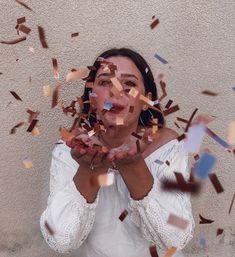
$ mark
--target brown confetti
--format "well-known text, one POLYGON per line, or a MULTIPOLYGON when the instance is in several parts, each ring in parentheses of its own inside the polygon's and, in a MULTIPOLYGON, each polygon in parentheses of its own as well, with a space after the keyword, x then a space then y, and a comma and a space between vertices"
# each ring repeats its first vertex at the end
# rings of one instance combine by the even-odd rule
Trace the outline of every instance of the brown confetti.
POLYGON ((234 193, 230 206, 229 211, 229 215, 231 213, 232 207, 235 200, 235 193, 234 193))
POLYGON ((221 184, 218 179, 216 174, 214 173, 210 173, 212 174, 209 174, 210 181, 211 181, 215 189, 218 194, 223 192, 224 190, 221 184))
POLYGON ((32 132, 32 131, 36 125, 38 121, 39 120, 36 119, 32 120, 32 121, 30 125, 27 130, 27 132, 32 132))
POLYGON ((89 74, 89 70, 86 68, 80 68, 76 70, 68 73, 66 76, 66 82, 78 80, 78 79, 82 79, 86 77, 89 74))
POLYGON ((37 111, 35 112, 29 109, 27 109, 27 113, 29 114, 28 122, 31 123, 34 119, 38 119, 37 118, 40 113, 41 112, 37 111))
POLYGON ((79 32, 74 32, 76 33, 72 33, 71 36, 72 37, 77 37, 79 34, 79 32))
POLYGON ((193 156, 195 160, 195 161, 199 160, 200 156, 197 154, 193 156))
POLYGON ((136 137, 136 138, 141 140, 142 138, 143 137, 139 135, 135 132, 132 132, 131 135, 135 137, 136 137))
POLYGON ((65 128, 61 127, 60 129, 59 127, 60 137, 61 139, 66 142, 66 141, 70 141, 73 137, 74 138, 75 135, 71 132, 70 132, 65 128))
POLYGON ((20 101, 22 101, 22 100, 19 96, 18 94, 13 91, 10 91, 10 92, 15 98, 16 99, 20 101))
POLYGON ((181 128, 180 127, 175 121, 174 123, 177 128, 181 128))
POLYGON ((27 9, 31 11, 33 10, 26 4, 19 0, 15 0, 15 1, 27 9))
POLYGON ((151 29, 154 29, 159 23, 159 19, 155 19, 155 21, 154 19, 150 25, 151 29))
POLYGON ((29 158, 25 158, 23 161, 23 164, 26 169, 29 169, 33 167, 33 163, 32 162, 29 158))
POLYGON ((26 18, 24 17, 19 18, 17 20, 17 24, 21 24, 25 22, 26 22, 26 18))
POLYGON ((119 219, 122 221, 125 219, 128 214, 128 211, 126 209, 120 214, 119 219))
POLYGON ((214 222, 214 220, 207 219, 203 217, 199 214, 200 222, 198 223, 203 224, 209 224, 214 222))
POLYGON ((161 79, 160 81, 160 85, 162 92, 162 96, 158 99, 159 103, 167 96, 167 93, 165 87, 166 89, 166 86, 165 81, 164 83, 161 79))
POLYGON ((163 190, 172 191, 170 190, 174 191, 189 192, 193 194, 197 194, 198 193, 200 188, 200 184, 198 183, 191 182, 187 183, 187 182, 179 184, 179 182, 169 181, 166 180, 162 182, 162 188, 163 190))
POLYGON ((129 108, 129 112, 132 113, 134 112, 134 106, 130 106, 129 108))
POLYGON ((170 163, 167 159, 165 162, 166 165, 170 166, 170 163))
POLYGON ((158 252, 157 254, 157 249, 155 245, 153 245, 149 247, 149 252, 150 250, 151 257, 159 257, 158 252))
POLYGON ((139 140, 136 140, 137 153, 140 153, 140 144, 139 140))
POLYGON ((218 94, 219 93, 214 93, 214 92, 207 90, 205 90, 200 93, 211 96, 217 96, 218 94))
POLYGON ((12 128, 10 132, 10 134, 15 134, 16 132, 16 128, 18 128, 24 125, 25 123, 26 122, 21 122, 19 123, 12 128))
POLYGON ((189 221, 184 219, 184 218, 179 217, 173 214, 170 214, 168 218, 167 223, 174 226, 179 228, 180 229, 185 230, 187 227, 189 223, 189 221))
POLYGON ((45 221, 44 226, 45 224, 45 228, 46 228, 48 232, 51 236, 54 235, 54 231, 52 229, 49 225, 47 221, 45 221))
POLYGON ((20 42, 26 40, 26 39, 25 35, 24 37, 20 37, 20 38, 9 41, 0 41, 0 43, 5 44, 11 44, 9 45, 14 44, 15 44, 20 42))
POLYGON ((166 109, 168 109, 171 105, 173 102, 172 100, 169 100, 165 106, 166 109))
POLYGON ((179 110, 180 109, 178 105, 176 105, 168 109, 163 111, 163 114, 166 116, 179 110))
POLYGON ((169 249, 168 250, 164 257, 173 257, 173 256, 177 249, 176 247, 172 247, 169 249))
POLYGON ((20 24, 18 30, 22 31, 23 33, 28 34, 31 32, 31 29, 26 26, 22 24, 20 24))
POLYGON ((177 139, 179 142, 185 138, 186 136, 187 135, 183 134, 179 136, 178 135, 177 139))
POLYGON ((58 85, 58 87, 57 85, 53 91, 52 98, 52 104, 51 108, 53 108, 58 104, 59 90, 61 89, 61 85, 58 85))
POLYGON ((40 41, 43 48, 48 48, 48 47, 45 37, 45 33, 44 28, 43 28, 40 26, 38 26, 38 30, 39 36, 40 41))
POLYGON ((185 123, 188 123, 188 120, 178 117, 176 117, 177 120, 185 123))
POLYGON ((223 229, 219 228, 217 230, 217 236, 223 233, 223 229))
POLYGON ((53 67, 54 76, 57 80, 59 77, 58 66, 57 59, 56 58, 52 58, 52 61, 53 67))
POLYGON ((229 124, 228 129, 228 134, 227 139, 228 137, 228 142, 233 145, 235 145, 235 121, 231 121, 229 124))
POLYGON ((189 128, 189 126, 190 126, 193 119, 195 115, 198 110, 198 108, 197 108, 193 111, 192 115, 191 115, 189 120, 188 121, 187 125, 185 129, 185 132, 187 132, 189 128))

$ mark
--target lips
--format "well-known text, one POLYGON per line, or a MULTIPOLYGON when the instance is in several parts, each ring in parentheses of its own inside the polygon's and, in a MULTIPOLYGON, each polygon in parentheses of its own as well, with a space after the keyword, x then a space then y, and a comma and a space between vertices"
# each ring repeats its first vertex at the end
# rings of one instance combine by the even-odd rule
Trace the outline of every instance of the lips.
POLYGON ((113 103, 112 105, 112 109, 111 107, 110 112, 117 113, 118 113, 124 110, 125 108, 125 107, 119 104, 113 103))

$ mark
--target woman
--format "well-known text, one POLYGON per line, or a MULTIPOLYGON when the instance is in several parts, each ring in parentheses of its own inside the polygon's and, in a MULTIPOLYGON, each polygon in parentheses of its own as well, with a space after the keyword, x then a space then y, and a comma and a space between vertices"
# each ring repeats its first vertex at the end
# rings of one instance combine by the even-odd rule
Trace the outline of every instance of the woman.
POLYGON ((66 144, 62 142, 55 147, 52 158, 50 184, 50 193, 46 209, 41 216, 40 222, 42 234, 51 248, 60 253, 75 252, 77 257, 150 257, 149 245, 155 245, 159 248, 166 249, 173 247, 182 250, 192 237, 194 226, 189 195, 184 193, 163 191, 160 183, 165 179, 175 180, 174 171, 182 172, 185 179, 189 178, 187 166, 187 156, 184 151, 182 141, 178 142, 177 133, 164 127, 164 119, 157 101, 153 108, 143 96, 152 97, 152 102, 157 99, 156 87, 150 68, 144 59, 137 53, 129 49, 123 48, 109 50, 100 55, 88 77, 88 82, 94 82, 92 89, 87 87, 83 96, 84 106, 83 113, 88 114, 83 127, 88 125, 91 129, 98 124, 104 127, 96 131, 95 135, 91 136, 84 132, 77 133, 75 137, 66 144), (167 223, 170 214, 174 214, 188 221, 188 226, 184 230, 167 223), (97 178, 102 174, 113 173, 116 181, 111 185, 102 187, 97 178), (119 217, 122 213, 129 213, 122 222, 119 217), (159 131, 153 130, 153 124, 157 120, 159 131), (102 150, 97 151, 97 145, 103 145, 102 150), (141 139, 137 140, 136 134, 140 135, 141 139), (155 160, 160 160, 163 164, 159 164, 155 160), (93 164, 88 164, 87 160, 93 164))

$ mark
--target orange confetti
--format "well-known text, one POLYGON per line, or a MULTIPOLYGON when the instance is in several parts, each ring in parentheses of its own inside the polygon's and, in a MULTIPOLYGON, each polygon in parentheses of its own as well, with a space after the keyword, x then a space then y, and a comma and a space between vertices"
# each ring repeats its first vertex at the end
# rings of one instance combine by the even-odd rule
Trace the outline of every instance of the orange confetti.
POLYGON ((172 257, 176 251, 178 249, 176 247, 172 247, 169 249, 168 250, 165 255, 164 257, 172 257))

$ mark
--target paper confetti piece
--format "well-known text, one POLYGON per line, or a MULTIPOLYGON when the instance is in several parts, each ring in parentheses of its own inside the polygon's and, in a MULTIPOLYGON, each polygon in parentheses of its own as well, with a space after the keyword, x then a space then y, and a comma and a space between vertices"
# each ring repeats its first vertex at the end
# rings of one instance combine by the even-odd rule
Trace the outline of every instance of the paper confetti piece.
POLYGON ((77 69, 68 73, 66 76, 66 82, 75 81, 79 79, 83 79, 83 78, 87 77, 88 73, 89 75, 89 70, 86 68, 81 68, 77 69))
POLYGON ((165 81, 164 83, 161 79, 160 82, 160 86, 162 91, 162 95, 163 96, 159 97, 158 102, 159 100, 159 104, 167 95, 167 93, 165 87, 166 89, 166 86, 165 81))
POLYGON ((208 219, 207 219, 203 217, 199 214, 200 221, 199 224, 209 224, 214 222, 214 220, 208 219))
POLYGON ((166 116, 175 112, 181 109, 178 107, 180 106, 176 105, 172 107, 163 111, 163 114, 166 116))
POLYGON ((168 218, 167 223, 180 229, 185 230, 187 227, 189 223, 189 221, 174 214, 170 214, 168 218))
POLYGON ((26 26, 22 24, 20 24, 18 30, 26 34, 29 34, 31 31, 31 29, 26 26))
POLYGON ((60 127, 59 129, 60 137, 62 140, 66 142, 66 141, 70 141, 71 139, 75 137, 75 135, 71 132, 69 132, 66 128, 60 127))
POLYGON ((129 95, 135 98, 136 98, 139 93, 138 89, 137 91, 133 86, 128 93, 129 95))
POLYGON ((205 131, 206 129, 204 125, 200 123, 199 124, 195 124, 189 128, 189 130, 186 136, 186 138, 184 142, 184 147, 187 151, 189 153, 198 153, 200 150, 201 145, 204 137, 205 135, 205 131))
POLYGON ((52 58, 53 70, 54 76, 57 80, 59 77, 58 66, 57 59, 56 58, 52 58))
POLYGON ((53 107, 57 106, 58 103, 59 91, 61 89, 61 85, 57 85, 53 91, 52 98, 52 104, 51 108, 55 108, 53 107))
POLYGON ((136 137, 136 138, 141 140, 142 138, 143 137, 135 132, 132 132, 131 135, 135 137, 136 137))
POLYGON ((26 169, 29 169, 33 167, 33 164, 31 160, 27 157, 25 159, 24 157, 23 164, 26 169))
POLYGON ((185 132, 187 132, 190 126, 192 121, 198 110, 198 108, 196 108, 191 115, 189 121, 188 119, 188 123, 185 129, 185 132))
POLYGON ((158 252, 157 254, 157 249, 155 245, 153 245, 149 247, 149 252, 150 250, 151 257, 159 257, 158 252))
POLYGON ((26 39, 25 35, 24 37, 20 37, 20 38, 8 41, 0 41, 0 43, 5 44, 10 44, 8 45, 16 44, 25 40, 26 40, 26 39))
POLYGON ((134 106, 130 106, 129 108, 129 112, 132 113, 134 112, 134 106))
POLYGON ((103 109, 108 110, 110 110, 112 107, 113 106, 111 101, 105 101, 103 109))
POLYGON ((97 132, 93 131, 95 130, 93 129, 88 132, 88 136, 91 137, 97 132))
POLYGON ((116 119, 116 125, 124 125, 124 122, 123 117, 117 116, 116 119))
POLYGON ((179 142, 187 137, 186 136, 184 133, 182 134, 181 135, 177 137, 177 139, 179 142))
POLYGON ((38 127, 34 127, 31 133, 32 133, 33 136, 37 136, 41 134, 40 133, 38 127))
POLYGON ((110 172, 106 174, 101 174, 97 176, 97 181, 99 186, 103 187, 106 186, 110 186, 114 183, 115 177, 113 172, 110 172))
POLYGON ((18 128, 24 125, 25 123, 26 122, 21 122, 19 123, 13 127, 10 131, 10 134, 15 134, 16 132, 16 128, 18 128))
POLYGON ((127 217, 128 213, 128 211, 126 209, 120 214, 119 218, 123 223, 123 220, 127 217))
POLYGON ((220 228, 218 228, 217 231, 217 236, 222 234, 224 230, 220 228))
POLYGON ((206 240, 204 238, 200 238, 199 243, 199 244, 201 248, 205 248, 206 244, 206 240))
POLYGON ((211 96, 216 96, 219 94, 208 90, 205 90, 200 93, 211 96))
POLYGON ((26 18, 24 17, 19 18, 17 20, 17 24, 21 24, 25 22, 26 22, 26 18))
POLYGON ((164 257, 173 257, 173 256, 177 249, 176 247, 172 247, 169 249, 168 250, 164 257))
POLYGON ((174 102, 170 99, 165 106, 166 110, 167 109, 171 106, 171 104, 174 102))
POLYGON ((231 121, 229 124, 228 129, 228 141, 230 144, 235 145, 235 121, 231 121))
POLYGON ((111 81, 118 91, 121 92, 123 89, 123 87, 117 77, 114 77, 110 78, 111 81))
POLYGON ((206 133, 218 143, 225 148, 232 148, 230 145, 218 136, 211 130, 208 128, 206 128, 206 133))
POLYGON ((12 91, 9 92, 14 96, 14 98, 17 100, 22 101, 22 100, 16 92, 12 91))
POLYGON ((165 163, 159 160, 157 158, 154 162, 160 165, 164 164, 165 163))
POLYGON ((209 174, 210 181, 211 181, 215 189, 218 194, 223 192, 224 190, 221 184, 218 179, 216 174, 214 173, 210 173, 212 174, 209 174))
POLYGON ((215 165, 216 161, 216 157, 209 153, 205 152, 204 152, 198 162, 196 162, 193 168, 194 175, 195 174, 196 174, 198 178, 204 179, 208 178, 208 174, 211 172, 215 165))
POLYGON ((150 26, 151 29, 154 29, 160 22, 158 21, 160 20, 155 18, 151 23, 150 26))
POLYGON ((229 212, 228 213, 230 214, 235 200, 235 192, 234 194, 230 205, 229 212))
POLYGON ((72 33, 71 36, 72 37, 77 37, 79 34, 79 32, 74 32, 76 33, 72 33))
POLYGON ((152 101, 147 97, 146 97, 141 94, 140 93, 139 99, 143 101, 145 103, 151 106, 153 106, 154 105, 153 101, 152 101))
POLYGON ((15 1, 27 9, 31 11, 33 10, 26 4, 19 0, 15 0, 15 1))
POLYGON ((39 36, 40 41, 43 48, 48 48, 47 42, 46 41, 44 28, 43 28, 40 26, 38 26, 38 30, 39 36))
POLYGON ((52 90, 50 86, 48 85, 44 86, 43 87, 43 95, 46 97, 52 96, 52 90))
POLYGON ((167 61, 157 54, 155 54, 154 57, 158 59, 161 63, 166 64, 169 62, 167 61))
POLYGON ((32 132, 32 131, 36 125, 38 121, 37 119, 33 119, 29 127, 28 126, 27 132, 32 132))
POLYGON ((45 225, 45 229, 46 228, 48 232, 51 236, 54 235, 54 232, 46 220, 44 224, 45 225))

